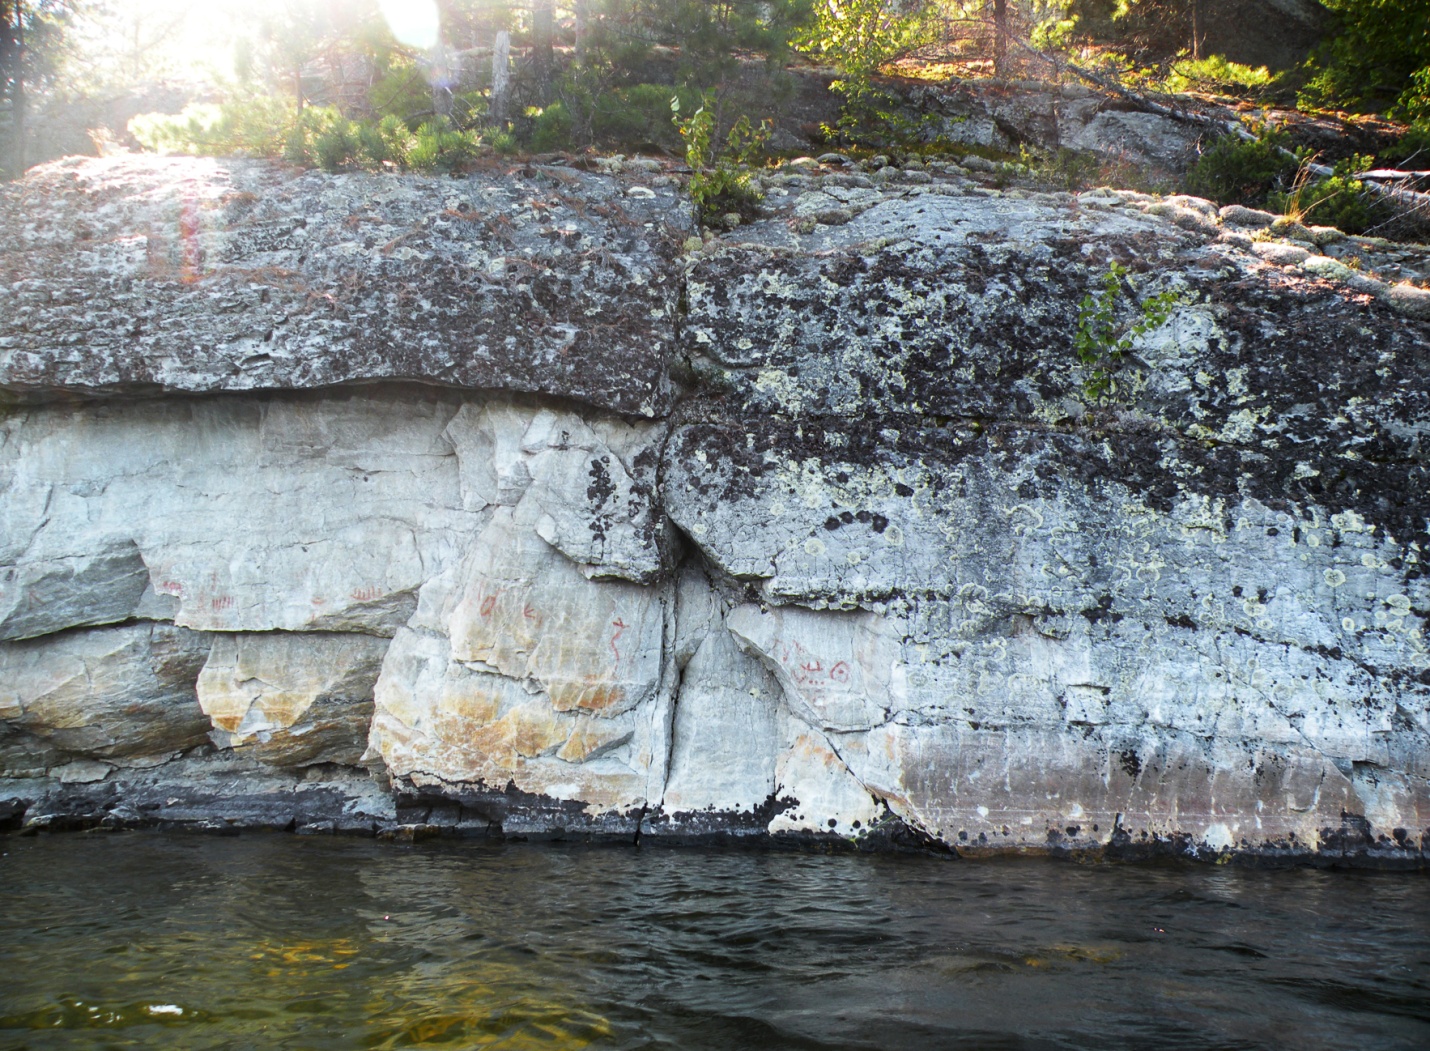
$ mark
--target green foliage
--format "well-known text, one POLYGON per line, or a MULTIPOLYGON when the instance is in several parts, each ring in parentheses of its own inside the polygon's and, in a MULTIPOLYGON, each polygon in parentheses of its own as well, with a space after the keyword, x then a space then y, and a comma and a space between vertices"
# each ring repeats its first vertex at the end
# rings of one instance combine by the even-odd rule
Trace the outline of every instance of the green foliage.
POLYGON ((1301 95, 1302 105, 1341 108, 1370 112, 1393 108, 1411 118, 1430 109, 1430 5, 1423 0, 1320 0, 1323 5, 1337 14, 1338 28, 1315 55, 1312 64, 1314 74, 1301 95))
POLYGON ((514 156, 518 151, 519 145, 514 134, 507 130, 495 129, 485 133, 478 138, 478 144, 489 148, 499 155, 506 157, 514 156))
POLYGON ((1414 125, 1393 145, 1382 151, 1381 159, 1402 167, 1407 163, 1415 164, 1423 161, 1430 156, 1430 115, 1414 125))
POLYGON ((1424 134, 1430 135, 1430 65, 1417 71, 1412 75, 1409 86, 1399 99, 1400 114, 1424 134))
POLYGON ((423 68, 414 58, 395 53, 385 57, 377 73, 373 84, 367 93, 368 103, 374 113, 381 115, 395 115, 407 121, 432 109, 431 90, 423 68))
POLYGON ((1388 220, 1391 214, 1381 201, 1370 194, 1361 181, 1340 175, 1305 182, 1286 193, 1273 192, 1268 199, 1269 207, 1304 222, 1336 227, 1349 234, 1360 234, 1388 220))
POLYGON ((1104 166, 1096 155, 1064 147, 1060 147, 1048 157, 1041 157, 1028 151, 1025 146, 1019 161, 1031 171, 1035 178, 1055 189, 1071 192, 1082 189, 1098 181, 1104 166))
MULTIPOLYGON (((681 144, 670 119, 672 91, 671 86, 652 84, 639 84, 628 88, 618 88, 597 99, 593 120, 593 132, 597 141, 614 145, 635 147, 649 145, 677 147, 681 144)), ((685 108, 702 103, 699 94, 690 89, 675 89, 674 94, 685 108)))
POLYGON ((1288 141, 1283 134, 1265 129, 1257 139, 1247 140, 1235 135, 1226 135, 1214 141, 1203 153, 1185 178, 1186 191, 1226 204, 1262 205, 1272 191, 1291 186, 1299 166, 1298 161, 1284 152, 1288 141))
POLYGON ((830 86, 856 103, 872 88, 871 79, 892 62, 931 39, 931 4, 895 5, 882 0, 825 0, 816 6, 813 22, 796 37, 795 46, 800 50, 836 67, 843 76, 830 86))
POLYGON ((415 139, 408 153, 407 162, 410 167, 421 170, 452 171, 475 159, 482 138, 475 130, 458 130, 443 120, 438 119, 425 122, 417 131, 415 139))
POLYGON ((298 112, 290 127, 282 153, 282 158, 289 163, 306 167, 321 167, 327 170, 338 170, 350 164, 358 148, 358 139, 355 126, 334 107, 315 107, 309 106, 298 112))
POLYGON ((1220 55, 1213 55, 1196 61, 1182 54, 1171 66, 1161 86, 1172 92, 1202 91, 1226 94, 1249 94, 1268 87, 1274 79, 1265 66, 1253 67, 1230 61, 1220 55))
POLYGON ((772 100, 792 90, 792 80, 783 70, 792 36, 808 16, 811 0, 588 0, 586 26, 578 59, 570 63, 553 88, 558 110, 543 98, 531 134, 534 148, 547 149, 596 143, 624 146, 657 145, 667 148, 679 148, 667 118, 670 92, 679 90, 687 108, 698 105, 698 96, 709 89, 720 95, 723 110, 763 111, 772 100), (751 58, 763 55, 765 68, 751 67, 751 58))
POLYGON ((1268 197, 1268 207, 1304 223, 1333 226, 1349 234, 1362 234, 1393 219, 1395 212, 1384 200, 1368 191, 1362 182, 1352 177, 1353 173, 1373 167, 1374 157, 1356 155, 1337 164, 1333 176, 1312 178, 1304 168, 1293 187, 1286 192, 1274 191, 1268 197))
POLYGON ((261 95, 227 102, 220 105, 196 103, 188 105, 177 115, 154 113, 137 115, 129 123, 129 130, 145 149, 166 153, 276 157, 282 154, 297 113, 290 100, 261 95))
POLYGON ((810 19, 815 0, 650 0, 629 6, 645 8, 655 35, 678 48, 677 84, 701 91, 729 81, 739 72, 741 56, 761 55, 772 70, 783 66, 790 54, 790 40, 799 34, 810 19))
POLYGON ((516 144, 509 133, 494 131, 485 139, 474 130, 461 130, 442 119, 428 120, 413 133, 399 117, 390 114, 375 122, 355 122, 344 117, 336 108, 307 106, 298 112, 288 100, 269 96, 260 96, 216 105, 192 105, 177 115, 145 114, 130 121, 130 130, 145 148, 157 151, 222 156, 231 155, 281 158, 291 164, 335 170, 357 167, 378 169, 386 167, 451 171, 473 161, 484 143, 499 152, 512 152, 516 144))
POLYGON ((1062 43, 1075 39, 1110 44, 1127 56, 1135 56, 1144 61, 1178 53, 1188 47, 1192 39, 1197 0, 1056 0, 1044 6, 1061 9, 1061 22, 1072 24, 1061 29, 1062 43))
POLYGON ((1100 290, 1086 294, 1080 303, 1074 342, 1076 359, 1092 371, 1084 384, 1084 393, 1090 399, 1102 398, 1114 392, 1115 386, 1111 371, 1139 337, 1163 325, 1170 317, 1182 298, 1178 292, 1167 290, 1139 302, 1127 276, 1128 270, 1114 260, 1103 277, 1100 290), (1138 317, 1129 324, 1119 321, 1120 307, 1124 297, 1139 305, 1138 317))
POLYGON ((885 143, 914 139, 916 130, 894 99, 874 82, 874 77, 897 59, 936 38, 935 4, 900 5, 880 0, 824 0, 815 7, 814 18, 795 39, 795 47, 814 58, 834 66, 841 75, 829 85, 844 96, 845 104, 838 128, 825 128, 826 137, 885 143), (881 130, 882 136, 869 133, 881 130))
POLYGON ((572 115, 565 102, 559 100, 541 109, 535 109, 528 114, 533 119, 529 136, 530 147, 535 151, 540 152, 569 149, 574 141, 572 115))
POLYGON ((376 123, 365 123, 359 126, 357 133, 361 158, 365 167, 378 168, 386 166, 405 167, 415 139, 405 122, 395 115, 389 114, 376 123))
POLYGON ((749 165, 763 156, 772 129, 769 121, 754 127, 747 116, 741 116, 725 137, 723 147, 717 142, 718 124, 710 98, 706 97, 689 117, 681 118, 681 103, 678 96, 670 99, 669 104, 673 122, 684 144, 687 164, 692 170, 687 189, 703 222, 712 223, 730 212, 749 219, 757 210, 763 196, 753 187, 749 165))
MULTIPOLYGON (((701 95, 689 89, 653 84, 639 84, 628 87, 612 89, 587 101, 589 128, 587 140, 611 148, 637 149, 653 147, 664 149, 683 149, 682 141, 670 118, 672 94, 679 99, 683 108, 690 109, 701 105, 701 95)), ((579 145, 570 108, 564 101, 557 101, 546 107, 532 111, 529 142, 532 149, 538 151, 569 149, 579 145)))

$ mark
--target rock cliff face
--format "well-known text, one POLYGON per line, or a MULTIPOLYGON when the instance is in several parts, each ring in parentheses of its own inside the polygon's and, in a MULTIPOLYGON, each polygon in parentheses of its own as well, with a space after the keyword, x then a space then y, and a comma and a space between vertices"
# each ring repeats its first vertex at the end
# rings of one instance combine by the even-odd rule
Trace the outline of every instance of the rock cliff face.
POLYGON ((57 163, 0 193, 0 823, 32 827, 100 824, 694 838, 729 836, 1138 856, 1168 852, 1422 866, 1430 855, 1430 654, 1425 641, 1430 331, 1422 288, 1390 285, 1333 257, 1385 250, 1298 228, 1252 240, 1261 216, 1133 195, 999 193, 957 170, 771 179, 770 218, 702 242, 669 178, 539 167, 453 179, 295 174, 257 163, 125 159, 57 163), (1124 354, 1105 339, 1086 363, 1073 350, 1086 295, 1112 312, 1124 354), (1133 333, 1150 295, 1175 293, 1171 318, 1133 333), (1128 269, 1119 289, 1103 285, 1113 261, 1128 269))

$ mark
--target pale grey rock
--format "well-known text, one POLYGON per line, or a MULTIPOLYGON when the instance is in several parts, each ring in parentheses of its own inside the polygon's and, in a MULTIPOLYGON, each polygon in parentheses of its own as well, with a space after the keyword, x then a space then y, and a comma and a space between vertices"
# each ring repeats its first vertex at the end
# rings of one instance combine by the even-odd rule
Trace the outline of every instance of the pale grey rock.
POLYGON ((1276 218, 1271 224, 1269 228, 1272 233, 1284 238, 1315 244, 1315 237, 1311 230, 1296 218, 1284 215, 1276 218))
POLYGON ((1346 282, 1357 276, 1357 272, 1335 259, 1322 255, 1310 255, 1300 263, 1301 268, 1307 272, 1318 277, 1346 282))
POLYGON ((1257 228, 1268 227, 1280 217, 1276 214, 1239 205, 1228 205, 1219 209, 1219 215, 1223 222, 1232 225, 1257 228))
POLYGON ((545 693, 557 711, 583 710, 613 714, 627 712, 653 697, 661 681, 664 602, 660 591, 625 583, 594 584, 540 539, 530 517, 541 509, 520 506, 513 512, 500 509, 475 541, 458 574, 445 625, 451 634, 453 656, 458 660, 481 663, 519 681, 529 681, 545 693))
POLYGON ((1385 299, 1399 312, 1409 317, 1419 319, 1430 319, 1430 290, 1406 282, 1393 285, 1385 294, 1385 299))
POLYGON ((1210 224, 1207 210, 1166 203, 1167 216, 1074 212, 1051 201, 1004 197, 889 199, 840 230, 801 238, 771 223, 691 267, 687 347, 725 369, 724 417, 679 426, 668 444, 665 507, 712 567, 762 602, 730 612, 728 630, 777 677, 788 713, 814 733, 877 805, 960 849, 1082 848, 1140 836, 1204 851, 1340 849, 1344 814, 1365 815, 1378 830, 1426 827, 1424 621, 1430 595, 1421 573, 1426 514, 1395 463, 1419 446, 1430 420, 1416 374, 1426 335, 1383 310, 1367 312, 1342 290, 1225 295, 1227 277, 1255 288, 1256 255, 1180 237, 1166 221, 1182 211, 1210 224), (1082 296, 1103 268, 1074 261, 1125 254, 1162 268, 1193 257, 1217 277, 1134 278, 1139 296, 1171 287, 1181 300, 1167 324, 1138 338, 1112 404, 1090 404, 1066 344, 1082 296), (1094 413, 1112 432, 1099 436, 1078 425, 1094 413), (1331 363, 1319 351, 1330 341, 1348 351, 1331 363), (1281 787, 1274 806, 1262 788, 1270 777, 1281 787))
POLYGON ((214 726, 209 736, 219 748, 241 748, 264 763, 277 766, 301 766, 319 763, 356 765, 365 750, 374 707, 373 690, 390 640, 351 633, 267 633, 246 635, 216 634, 211 651, 195 685, 199 704, 214 726))
POLYGON ((529 421, 530 414, 512 406, 499 404, 465 404, 446 425, 443 436, 458 454, 458 472, 463 508, 477 513, 490 506, 511 506, 517 503, 532 482, 528 457, 523 455, 521 440, 529 421))
MULTIPOLYGON (((0 602, 5 610, 0 617, 0 639, 14 640, 40 636, 74 626, 106 624, 123 621, 136 615, 150 586, 150 573, 137 546, 132 540, 115 538, 113 542, 87 553, 46 552, 35 558, 33 550, 16 550, 13 562, 0 571, 0 602)), ((28 530, 22 523, 11 536, 35 536, 43 523, 36 523, 28 530)), ((42 496, 36 488, 24 496, 42 496)))
POLYGON ((676 823, 688 823, 701 812, 753 812, 767 805, 776 791, 776 770, 780 746, 781 690, 760 664, 742 653, 728 633, 721 631, 708 635, 685 667, 672 728, 670 771, 661 803, 676 823))
POLYGON ((895 646, 880 646, 879 631, 868 626, 873 614, 849 616, 812 611, 793 607, 764 611, 753 605, 742 605, 730 613, 726 626, 741 647, 761 661, 776 678, 792 711, 809 726, 820 731, 865 730, 886 720, 894 670, 897 663, 895 646))
POLYGON ((809 218, 832 225, 846 223, 856 216, 883 201, 883 195, 879 190, 854 187, 826 186, 822 183, 819 190, 801 194, 794 203, 793 214, 798 219, 809 218), (836 217, 832 223, 829 217, 836 217))
MULTIPOLYGON (((827 648, 850 636, 857 623, 816 622, 821 615, 799 610, 774 611, 774 628, 763 624, 757 607, 741 606, 722 616, 720 603, 693 596, 688 604, 681 603, 676 638, 699 639, 698 648, 681 665, 680 689, 674 703, 669 772, 652 835, 699 834, 732 821, 736 831, 836 835, 855 838, 881 818, 886 808, 848 769, 822 727, 840 717, 867 724, 841 697, 831 698, 810 683, 826 676, 803 644, 827 648), (799 621, 801 627, 834 628, 837 639, 794 638, 794 632, 779 633, 787 617, 799 621), (743 636, 746 631, 770 643, 769 653, 743 636)), ((695 591, 696 580, 682 582, 681 595, 695 591)))
MULTIPOLYGON (((1220 233, 1214 209, 1208 210, 1183 206, 1177 202, 1177 198, 1169 198, 1146 206, 1145 211, 1149 214, 1167 218, 1184 229, 1211 237, 1217 237, 1220 233)), ((1199 200, 1194 197, 1189 200, 1199 200)))
POLYGON ((767 829, 772 833, 817 833, 857 840, 882 818, 887 810, 865 784, 855 777, 824 735, 807 731, 797 735, 781 753, 775 769, 776 797, 796 801, 793 806, 781 808, 770 821, 767 829))
MULTIPOLYGON (((639 810, 657 798, 667 759, 671 668, 664 642, 674 611, 670 588, 590 580, 570 558, 539 534, 553 522, 549 510, 560 486, 572 484, 572 473, 535 468, 534 481, 514 507, 498 507, 461 562, 426 584, 410 628, 397 635, 377 684, 370 750, 394 774, 418 787, 475 783, 501 790, 508 782, 524 793, 580 802, 598 812, 639 810)), ((538 458, 575 453, 588 465, 594 432, 573 418, 542 411, 527 423, 521 449, 538 458)), ((578 480, 583 489, 591 483, 589 472, 578 480)))
POLYGON ((722 632, 725 603, 710 579, 694 560, 687 560, 679 570, 675 588, 676 617, 673 641, 671 646, 672 654, 678 668, 683 671, 695 654, 712 634, 722 632))
POLYGON ((855 174, 832 174, 821 179, 819 184, 822 189, 841 188, 873 189, 873 183, 870 179, 864 176, 855 174))
POLYGON ((106 761, 112 766, 156 756, 162 758, 207 743, 208 722, 195 698, 194 683, 210 644, 206 635, 166 625, 141 624, 74 631, 51 637, 0 644, 0 762, 5 776, 33 776, 68 761, 106 761))
MULTIPOLYGON (((649 388, 607 371, 603 396, 492 375, 496 390, 437 393, 414 386, 15 407, 0 427, 0 711, 1 803, 37 828, 76 823, 199 825, 224 817, 262 827, 685 838, 738 834, 943 843, 958 850, 1227 853, 1421 865, 1430 824, 1430 585, 1427 580, 1425 320, 1398 312, 1419 290, 1369 297, 1326 253, 1280 271, 1261 265, 1260 242, 1225 241, 1207 203, 1126 193, 1061 196, 891 184, 885 193, 831 181, 677 260, 664 229, 617 225, 643 244, 619 250, 665 271, 628 271, 632 305, 680 289, 686 314, 652 318, 684 389, 678 411, 642 407, 649 388), (1113 259, 1128 267, 1113 323, 1132 339, 1099 396, 1071 345, 1085 295, 1098 294, 1113 259), (1137 335, 1139 304, 1165 291, 1177 298, 1166 323, 1137 335), (851 214, 844 225, 811 221, 826 204, 851 214)), ((432 184, 394 179, 372 208, 416 209, 432 184)), ((115 193, 172 191, 121 165, 115 193)), ((527 175, 450 186, 525 193, 527 175)), ((1077 98, 1007 119, 1064 120, 1077 98)), ((312 174, 303 185, 342 197, 356 184, 312 174)), ((180 323, 190 308, 177 288, 160 312, 180 323)), ((609 351, 625 355, 634 328, 617 326, 609 351)), ((115 216, 151 206, 116 200, 115 216)))
MULTIPOLYGON (((636 435, 636 444, 623 459, 577 417, 542 413, 533 420, 522 446, 532 457, 535 483, 529 496, 540 515, 534 526, 536 534, 576 563, 584 574, 595 579, 623 579, 638 583, 655 582, 666 568, 670 542, 653 498, 656 460, 649 439, 662 437, 662 433, 636 435), (644 471, 638 464, 644 458, 644 471)), ((629 442, 631 434, 620 435, 629 442)))
POLYGON ((115 768, 110 764, 84 760, 77 760, 55 769, 53 773, 62 784, 88 784, 103 781, 115 768))
POLYGON ((419 586, 481 523, 460 497, 457 456, 442 434, 461 403, 415 392, 414 396, 358 394, 322 401, 297 398, 101 405, 72 410, 21 409, 0 422, 0 472, 7 504, 46 508, 11 545, 0 602, 11 614, 11 637, 136 616, 142 610, 200 631, 349 630, 389 636, 411 616, 419 586), (73 576, 53 573, 55 566, 76 566, 73 576))
POLYGON ((1006 90, 983 91, 978 84, 966 82, 937 87, 916 87, 906 94, 914 108, 926 114, 925 134, 946 141, 1015 152, 1021 143, 1057 144, 1059 132, 1058 99, 1044 90, 1034 91, 1006 90))
POLYGON ((910 390, 933 365, 924 366, 925 355, 933 355, 940 369, 957 360, 960 406, 991 417, 999 412, 993 387, 976 381, 977 372, 1026 353, 1055 365, 1069 355, 1053 347, 1077 307, 1060 282, 1050 281, 1031 296, 1028 288, 1057 256, 1058 244, 1074 239, 1091 245, 1153 239, 1168 252, 1187 243, 1187 235, 1155 217, 1050 206, 1031 200, 932 195, 915 198, 888 197, 845 225, 802 235, 778 221, 741 231, 740 242, 703 255, 691 269, 687 281, 688 316, 682 333, 689 349, 728 368, 756 369, 743 395, 758 412, 811 416, 812 428, 824 414, 859 414, 916 402, 926 413, 943 411, 910 390), (870 302, 884 304, 878 317, 865 317, 870 302))
POLYGON ((1298 246, 1271 241, 1269 242, 1253 242, 1251 249, 1255 255, 1272 264, 1283 266, 1291 266, 1303 264, 1312 255, 1309 250, 1298 246))
POLYGON ((1166 197, 1167 203, 1194 211, 1214 221, 1219 218, 1219 210, 1217 205, 1206 199, 1190 195, 1180 194, 1166 197))
MULTIPOLYGON (((1377 822, 1401 820, 1425 808, 1424 759, 1406 766, 1386 749, 1406 733, 1392 729, 1400 711, 1424 711, 1424 690, 1382 697, 1368 709, 1361 697, 1385 689, 1348 659, 1331 668, 1303 649, 1281 650, 1279 662, 1244 634, 1204 640, 1193 630, 1072 617, 1012 617, 1006 629, 975 631, 959 645, 938 604, 928 603, 884 615, 821 613, 746 614, 745 634, 758 622, 766 658, 794 672, 780 677, 788 698, 801 697, 804 707, 828 707, 829 697, 867 677, 883 678, 883 713, 873 711, 862 730, 849 723, 828 738, 863 793, 948 842, 983 836, 1005 845, 1040 846, 1050 827, 1133 824, 1167 833, 1166 819, 1214 848, 1294 835, 1312 842, 1322 828, 1338 826, 1340 808, 1377 813, 1377 822), (1255 806, 1258 790, 1230 773, 1247 767, 1273 772, 1290 808, 1255 806), (1376 791, 1365 795, 1350 774, 1373 769, 1376 791), (1174 814, 1159 817, 1156 796, 1170 792, 1177 800, 1174 814)), ((1430 742, 1422 727, 1410 733, 1418 756, 1430 742)))

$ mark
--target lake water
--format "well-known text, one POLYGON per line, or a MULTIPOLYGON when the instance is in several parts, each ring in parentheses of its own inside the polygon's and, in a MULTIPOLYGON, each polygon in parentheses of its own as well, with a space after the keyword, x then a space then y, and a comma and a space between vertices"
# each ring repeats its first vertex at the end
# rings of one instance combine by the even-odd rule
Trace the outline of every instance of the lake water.
POLYGON ((0 840, 0 1049, 96 1048, 923 1049, 953 1048, 1430 1049, 1430 878, 1420 874, 1237 870, 1233 868, 1086 866, 1039 860, 972 862, 918 857, 444 843, 406 847, 350 839, 74 834, 0 840))

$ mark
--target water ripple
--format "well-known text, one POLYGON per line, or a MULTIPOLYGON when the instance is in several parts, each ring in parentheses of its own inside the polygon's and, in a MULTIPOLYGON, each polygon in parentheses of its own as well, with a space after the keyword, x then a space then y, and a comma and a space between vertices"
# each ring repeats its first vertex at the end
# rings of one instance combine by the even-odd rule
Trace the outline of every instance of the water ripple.
POLYGON ((1415 1049, 1430 1047, 1430 903, 1424 876, 1070 865, 1037 861, 961 863, 942 859, 454 844, 402 848, 361 841, 268 836, 210 839, 145 834, 0 840, 0 884, 7 892, 0 928, 0 1051, 107 1048, 506 1049, 982 1049, 1415 1049))

